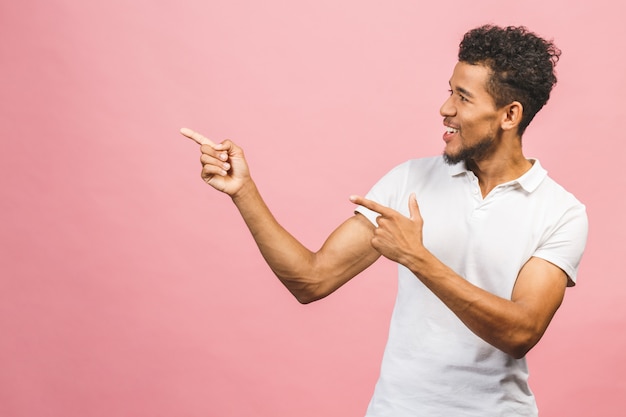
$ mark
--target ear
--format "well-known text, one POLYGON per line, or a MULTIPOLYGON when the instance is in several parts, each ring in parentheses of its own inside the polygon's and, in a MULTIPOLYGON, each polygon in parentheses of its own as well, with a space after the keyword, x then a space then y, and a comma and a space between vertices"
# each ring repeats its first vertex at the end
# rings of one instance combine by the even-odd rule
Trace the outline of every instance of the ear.
POLYGON ((523 113, 523 107, 521 103, 517 101, 514 101, 509 104, 503 107, 503 110, 501 122, 501 127, 504 131, 509 130, 517 129, 521 121, 523 113))

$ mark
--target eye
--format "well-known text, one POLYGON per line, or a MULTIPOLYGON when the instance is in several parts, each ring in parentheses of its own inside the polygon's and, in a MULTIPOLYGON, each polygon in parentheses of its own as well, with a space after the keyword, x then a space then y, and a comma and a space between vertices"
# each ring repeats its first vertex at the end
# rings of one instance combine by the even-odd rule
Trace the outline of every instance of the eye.
MULTIPOLYGON (((460 102, 467 102, 469 101, 463 94, 459 92, 458 94, 460 102)), ((448 92, 451 97, 454 93, 455 92, 451 89, 448 89, 448 92)))

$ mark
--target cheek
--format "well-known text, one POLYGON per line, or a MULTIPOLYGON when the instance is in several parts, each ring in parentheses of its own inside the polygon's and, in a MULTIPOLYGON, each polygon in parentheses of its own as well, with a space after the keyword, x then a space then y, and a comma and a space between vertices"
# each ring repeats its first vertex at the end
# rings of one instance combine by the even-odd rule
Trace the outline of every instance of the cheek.
POLYGON ((480 123, 478 123, 474 120, 466 120, 462 125, 461 133, 461 137, 467 138, 471 138, 477 134, 480 123))
POLYGON ((499 128, 498 120, 497 116, 493 115, 484 115, 480 117, 468 118, 463 125, 463 131, 466 137, 480 136, 481 137, 494 135, 498 132, 499 128))

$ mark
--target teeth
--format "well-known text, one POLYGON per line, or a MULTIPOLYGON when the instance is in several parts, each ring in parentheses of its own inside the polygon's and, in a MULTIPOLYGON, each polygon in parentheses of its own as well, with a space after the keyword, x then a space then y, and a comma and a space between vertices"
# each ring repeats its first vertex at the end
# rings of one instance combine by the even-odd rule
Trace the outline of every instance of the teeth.
POLYGON ((447 134, 448 133, 457 133, 458 131, 459 130, 451 127, 446 127, 447 134))

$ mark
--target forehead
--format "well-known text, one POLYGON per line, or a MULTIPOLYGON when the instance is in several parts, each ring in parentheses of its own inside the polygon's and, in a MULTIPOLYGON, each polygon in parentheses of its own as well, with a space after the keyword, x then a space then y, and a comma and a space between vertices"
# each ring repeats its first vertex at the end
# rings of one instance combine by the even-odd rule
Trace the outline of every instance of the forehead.
POLYGON ((479 98, 492 98, 487 89, 487 83, 491 73, 490 69, 483 65, 475 65, 462 62, 458 62, 455 66, 452 76, 450 80, 450 84, 453 89, 461 89, 466 91, 474 97, 479 98))

